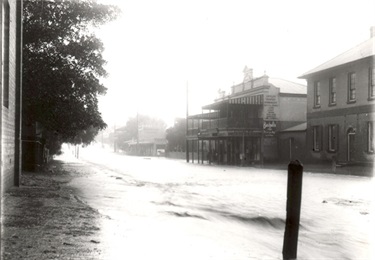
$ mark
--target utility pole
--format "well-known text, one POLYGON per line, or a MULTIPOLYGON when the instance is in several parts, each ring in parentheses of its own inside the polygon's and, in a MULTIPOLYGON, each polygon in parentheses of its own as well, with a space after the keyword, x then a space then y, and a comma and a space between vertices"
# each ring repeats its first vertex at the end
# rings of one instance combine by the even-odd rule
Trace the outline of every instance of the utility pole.
POLYGON ((116 123, 114 126, 114 136, 113 134, 114 142, 114 152, 116 152, 116 123))
POLYGON ((186 162, 190 163, 189 162, 189 149, 188 132, 188 114, 189 114, 188 112, 189 108, 188 104, 189 102, 188 97, 189 93, 188 88, 188 82, 187 80, 186 89, 186 162))
POLYGON ((136 154, 138 157, 139 153, 139 115, 137 110, 137 118, 136 116, 137 120, 137 130, 136 139, 137 137, 136 142, 136 154))
POLYGON ((20 186, 20 181, 22 169, 22 47, 23 39, 22 35, 23 25, 22 27, 23 1, 16 1, 16 53, 15 51, 16 59, 16 70, 15 68, 16 76, 15 101, 15 138, 14 171, 14 186, 20 186))

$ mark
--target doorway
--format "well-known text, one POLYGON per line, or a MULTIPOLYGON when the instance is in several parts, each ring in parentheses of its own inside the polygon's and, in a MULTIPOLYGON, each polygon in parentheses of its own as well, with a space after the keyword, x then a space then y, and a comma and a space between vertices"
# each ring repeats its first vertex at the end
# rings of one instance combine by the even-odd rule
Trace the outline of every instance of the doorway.
POLYGON ((348 130, 347 139, 347 161, 350 162, 354 161, 355 147, 355 132, 353 128, 351 128, 348 130))

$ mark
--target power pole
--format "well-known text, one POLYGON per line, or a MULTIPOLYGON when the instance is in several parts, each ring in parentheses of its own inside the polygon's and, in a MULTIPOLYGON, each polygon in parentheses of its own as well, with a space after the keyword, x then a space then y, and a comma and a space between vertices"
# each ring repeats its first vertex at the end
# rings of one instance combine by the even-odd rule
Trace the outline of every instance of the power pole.
POLYGON ((136 142, 137 142, 136 145, 136 153, 137 157, 139 154, 139 115, 137 110, 137 130, 136 139, 137 137, 136 142))
POLYGON ((114 126, 114 136, 113 134, 114 142, 114 152, 116 152, 116 123, 114 126))
POLYGON ((188 117, 189 111, 188 113, 189 108, 188 104, 189 99, 188 97, 189 93, 188 88, 188 82, 187 80, 186 89, 186 139, 185 137, 186 141, 186 162, 190 163, 189 162, 189 149, 188 132, 188 117))

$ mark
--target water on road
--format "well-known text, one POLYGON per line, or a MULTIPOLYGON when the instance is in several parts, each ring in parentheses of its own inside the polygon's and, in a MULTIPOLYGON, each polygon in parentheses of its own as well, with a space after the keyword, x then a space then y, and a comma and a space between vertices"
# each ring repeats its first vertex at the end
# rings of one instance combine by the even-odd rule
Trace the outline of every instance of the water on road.
MULTIPOLYGON (((102 234, 101 242, 106 244, 105 259, 282 259, 282 251, 286 212, 287 166, 280 170, 189 164, 184 161, 161 158, 133 157, 110 153, 100 149, 89 148, 80 153, 84 162, 82 170, 92 172, 84 177, 75 178, 71 185, 79 190, 81 198, 103 215, 102 234)), ((374 184, 372 178, 311 173, 305 172, 303 180, 301 219, 298 248, 298 259, 373 259, 374 224, 373 213, 374 184)))

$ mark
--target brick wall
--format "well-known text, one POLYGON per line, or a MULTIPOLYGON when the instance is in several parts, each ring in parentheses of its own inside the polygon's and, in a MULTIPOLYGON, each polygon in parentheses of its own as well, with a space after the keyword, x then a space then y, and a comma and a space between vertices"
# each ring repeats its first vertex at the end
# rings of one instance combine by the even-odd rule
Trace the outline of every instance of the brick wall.
MULTIPOLYGON (((16 1, 7 1, 2 1, 1 10, 2 15, 4 6, 7 2, 9 3, 9 103, 8 107, 4 106, 2 97, 1 100, 1 140, 1 192, 3 192, 13 185, 14 181, 14 167, 15 145, 15 91, 16 79, 15 81, 16 64, 15 60, 16 54, 16 1)), ((1 96, 3 96, 3 66, 1 70, 1 89, 2 91, 1 96)), ((5 51, 1 45, 1 54, 5 51)), ((3 25, 1 22, 1 31, 3 31, 3 25)), ((4 39, 4 35, 2 35, 2 39, 4 39)))

